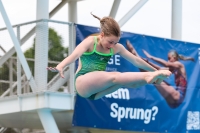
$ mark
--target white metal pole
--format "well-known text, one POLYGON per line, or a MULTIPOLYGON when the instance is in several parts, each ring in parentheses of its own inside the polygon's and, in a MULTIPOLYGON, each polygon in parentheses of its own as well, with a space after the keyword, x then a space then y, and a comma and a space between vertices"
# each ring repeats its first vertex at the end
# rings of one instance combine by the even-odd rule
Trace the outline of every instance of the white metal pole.
POLYGON ((59 133, 59 130, 54 119, 50 109, 41 109, 37 111, 39 115, 41 122, 44 128, 46 133, 59 133))
MULTIPOLYGON (((35 68, 34 66, 35 74, 35 79, 37 86, 38 86, 37 91, 39 91, 47 89, 46 84, 47 86, 47 70, 46 70, 48 63, 48 22, 38 22, 36 25, 36 36, 35 53, 35 68)), ((49 0, 37 0, 37 20, 42 19, 49 19, 49 12, 48 14, 49 8, 49 0)))
MULTIPOLYGON (((22 90, 21 92, 21 65, 18 55, 17 57, 17 93, 18 95, 21 94, 22 90)), ((20 42, 20 28, 18 25, 17 30, 17 37, 20 42)))
POLYGON ((183 39, 182 38, 182 0, 172 0, 172 18, 171 23, 172 21, 171 28, 171 38, 179 40, 183 39))
MULTIPOLYGON (((68 18, 69 22, 77 23, 77 1, 69 1, 68 4, 68 18)), ((69 52, 68 54, 70 55, 74 49, 75 47, 75 40, 74 42, 75 37, 74 34, 75 36, 74 27, 75 27, 73 23, 72 25, 69 26, 69 52)), ((70 93, 74 94, 74 84, 75 68, 75 63, 71 63, 73 64, 70 64, 69 69, 70 72, 69 85, 68 84, 70 91, 70 93)), ((73 103, 74 105, 74 101, 72 99, 72 108, 74 108, 73 103)))
POLYGON ((68 4, 68 21, 71 22, 77 23, 77 1, 69 1, 68 4))
POLYGON ((28 80, 30 81, 30 84, 33 92, 35 92, 36 88, 37 87, 33 78, 27 62, 23 53, 20 47, 20 44, 13 30, 10 22, 5 10, 1 0, 0 1, 0 10, 3 18, 8 30, 13 43, 19 58, 21 63, 23 67, 28 80))
POLYGON ((53 17, 56 13, 66 5, 68 1, 66 0, 62 0, 49 14, 49 18, 53 17))
POLYGON ((14 59, 10 58, 9 63, 9 79, 10 85, 9 83, 10 89, 10 95, 13 95, 13 87, 12 89, 13 81, 13 60, 14 59))
MULTIPOLYGON (((46 68, 48 64, 48 22, 40 22, 36 24, 36 35, 35 54, 35 79, 38 86, 37 91, 39 91, 47 89, 47 72, 46 68)), ((37 111, 40 119, 44 128, 46 133, 59 133, 58 127, 57 126, 50 109, 43 109, 37 111)), ((37 19, 49 19, 49 12, 48 14, 49 8, 49 0, 37 0, 37 19)))
POLYGON ((114 0, 110 13, 110 15, 108 16, 115 18, 119 7, 120 5, 121 0, 114 0))
MULTIPOLYGON (((75 86, 74 85, 75 71, 75 63, 71 63, 73 64, 70 64, 69 68, 70 74, 69 85, 70 93, 73 94, 72 102, 71 103, 73 109, 74 107, 74 99, 73 101, 74 97, 74 95, 75 89, 74 91, 75 86)), ((75 41, 75 27, 74 22, 73 24, 69 26, 70 31, 69 42, 70 46, 69 44, 69 54, 71 54, 75 48, 76 47, 75 44, 76 46, 75 41)))
POLYGON ((135 13, 149 0, 141 0, 132 8, 131 8, 129 12, 123 17, 118 21, 120 22, 118 22, 120 27, 122 27, 135 13))

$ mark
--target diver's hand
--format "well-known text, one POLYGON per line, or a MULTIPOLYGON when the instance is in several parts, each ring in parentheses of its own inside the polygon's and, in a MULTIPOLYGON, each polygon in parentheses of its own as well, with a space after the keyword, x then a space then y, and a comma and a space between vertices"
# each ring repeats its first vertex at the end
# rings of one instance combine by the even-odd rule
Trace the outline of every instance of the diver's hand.
POLYGON ((143 53, 148 57, 146 58, 152 59, 154 57, 150 55, 147 51, 143 50, 143 53))
POLYGON ((59 72, 60 75, 63 79, 64 77, 63 69, 62 68, 54 67, 47 67, 47 71, 48 70, 52 72, 59 72))

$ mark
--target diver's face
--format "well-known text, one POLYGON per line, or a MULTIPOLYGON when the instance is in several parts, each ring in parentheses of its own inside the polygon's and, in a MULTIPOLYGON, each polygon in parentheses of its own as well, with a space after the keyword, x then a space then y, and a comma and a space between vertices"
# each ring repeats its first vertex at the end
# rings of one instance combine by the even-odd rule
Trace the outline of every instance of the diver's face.
POLYGON ((173 62, 177 61, 177 60, 176 56, 172 53, 168 53, 168 60, 169 62, 173 62))
POLYGON ((101 38, 101 43, 104 49, 109 49, 114 47, 118 42, 120 38, 121 37, 117 37, 113 35, 107 36, 105 36, 104 34, 102 35, 101 36, 102 40, 101 38))

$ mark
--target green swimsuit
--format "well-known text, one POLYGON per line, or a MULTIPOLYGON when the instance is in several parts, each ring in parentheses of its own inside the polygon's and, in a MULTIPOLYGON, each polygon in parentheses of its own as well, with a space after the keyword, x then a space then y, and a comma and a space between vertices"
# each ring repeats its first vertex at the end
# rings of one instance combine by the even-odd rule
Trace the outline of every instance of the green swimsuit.
MULTIPOLYGON (((87 52, 83 53, 83 54, 80 58, 80 59, 82 66, 81 68, 78 72, 75 77, 75 83, 77 78, 77 77, 81 75, 83 75, 90 72, 97 71, 105 71, 108 60, 109 61, 113 54, 113 50, 111 47, 110 51, 111 52, 107 54, 98 52, 97 50, 96 52, 97 38, 98 37, 94 36, 95 43, 94 44, 94 48, 92 52, 87 52)), ((94 100, 96 94, 94 94, 89 97, 88 98, 88 99, 92 99, 94 100)), ((76 86, 75 84, 75 88, 76 90, 76 86)), ((75 91, 78 93, 77 90, 75 91)), ((78 94, 79 95, 81 96, 82 95, 78 94)))

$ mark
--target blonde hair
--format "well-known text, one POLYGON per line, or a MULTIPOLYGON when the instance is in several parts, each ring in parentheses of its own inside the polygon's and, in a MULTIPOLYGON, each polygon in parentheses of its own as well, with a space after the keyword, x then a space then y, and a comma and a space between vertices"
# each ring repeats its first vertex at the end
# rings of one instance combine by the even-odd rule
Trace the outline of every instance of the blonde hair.
POLYGON ((117 22, 111 17, 103 17, 102 19, 95 15, 91 13, 91 15, 95 18, 97 18, 100 22, 101 33, 102 31, 106 37, 107 36, 113 35, 117 37, 120 37, 121 33, 120 28, 117 22))
POLYGON ((187 57, 180 54, 178 54, 178 52, 174 50, 171 50, 168 52, 174 54, 177 60, 188 60, 195 61, 194 58, 190 57, 187 57))

